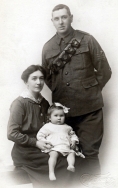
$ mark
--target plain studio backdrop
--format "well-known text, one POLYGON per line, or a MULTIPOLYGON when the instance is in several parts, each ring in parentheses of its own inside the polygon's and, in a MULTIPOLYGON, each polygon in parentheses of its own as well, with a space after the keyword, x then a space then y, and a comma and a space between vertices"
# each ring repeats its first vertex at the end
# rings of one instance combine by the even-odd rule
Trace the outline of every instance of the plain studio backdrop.
MULTIPOLYGON (((118 151, 117 147, 118 141, 118 44, 118 39, 117 35, 118 29, 118 1, 116 0, 52 0, 0 0, 0 95, 0 134, 0 166, 11 165, 12 162, 10 154, 13 143, 7 140, 6 134, 8 118, 9 118, 9 110, 11 102, 17 97, 18 97, 25 87, 21 79, 20 80, 21 74, 26 68, 32 64, 41 64, 41 58, 42 48, 45 42, 49 40, 55 33, 55 29, 51 21, 51 12, 54 6, 61 3, 66 4, 69 6, 74 17, 72 24, 73 28, 85 31, 93 35, 97 40, 104 50, 112 70, 112 77, 103 90, 104 104, 104 136, 100 150, 100 159, 103 175, 108 174, 117 185, 118 167, 118 151)), ((45 98, 51 102, 51 93, 47 87, 45 86, 42 92, 45 98)))

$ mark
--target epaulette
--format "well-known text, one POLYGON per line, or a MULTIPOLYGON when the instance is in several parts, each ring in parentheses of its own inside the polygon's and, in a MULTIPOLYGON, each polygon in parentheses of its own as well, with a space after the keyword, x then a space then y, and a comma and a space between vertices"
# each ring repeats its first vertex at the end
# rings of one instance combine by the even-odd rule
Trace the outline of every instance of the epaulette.
POLYGON ((77 31, 83 34, 90 35, 92 35, 84 31, 78 30, 74 30, 77 31))

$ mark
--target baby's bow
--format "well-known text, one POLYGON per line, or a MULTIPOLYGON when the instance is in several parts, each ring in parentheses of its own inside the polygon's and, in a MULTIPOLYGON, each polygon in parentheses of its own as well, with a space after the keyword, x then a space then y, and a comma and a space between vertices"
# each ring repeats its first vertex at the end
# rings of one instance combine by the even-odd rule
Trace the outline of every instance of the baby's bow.
POLYGON ((55 103, 55 106, 61 106, 63 109, 64 113, 68 113, 70 108, 66 108, 68 107, 61 105, 63 104, 58 103, 55 103))

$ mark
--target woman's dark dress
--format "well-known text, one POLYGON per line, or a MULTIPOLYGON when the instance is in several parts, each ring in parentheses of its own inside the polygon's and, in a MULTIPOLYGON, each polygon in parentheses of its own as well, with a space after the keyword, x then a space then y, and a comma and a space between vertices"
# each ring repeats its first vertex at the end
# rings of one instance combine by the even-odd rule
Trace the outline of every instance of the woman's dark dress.
POLYGON ((67 171, 67 159, 62 156, 59 157, 56 167, 56 174, 57 180, 53 182, 50 181, 48 175, 49 170, 48 167, 48 163, 49 155, 42 152, 41 151, 41 150, 36 147, 36 135, 38 131, 46 122, 46 118, 47 110, 49 106, 49 103, 43 98, 41 102, 37 103, 32 100, 28 98, 24 98, 20 96, 14 101, 13 102, 10 109, 10 116, 8 126, 8 139, 13 141, 15 143, 12 150, 12 158, 15 166, 21 166, 29 175, 33 183, 39 185, 36 187, 41 188, 46 187, 50 188, 58 186, 59 187, 65 187, 65 184, 69 183, 70 178, 70 176, 72 181, 72 179, 73 173, 67 171))

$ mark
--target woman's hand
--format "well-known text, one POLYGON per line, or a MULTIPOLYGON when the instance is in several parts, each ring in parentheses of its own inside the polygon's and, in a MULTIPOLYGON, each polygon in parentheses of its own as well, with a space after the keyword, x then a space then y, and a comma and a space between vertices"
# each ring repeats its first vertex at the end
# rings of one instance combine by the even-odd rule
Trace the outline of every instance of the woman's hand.
POLYGON ((53 147, 49 141, 43 141, 39 140, 41 141, 36 141, 36 147, 42 150, 49 149, 51 149, 53 147))

